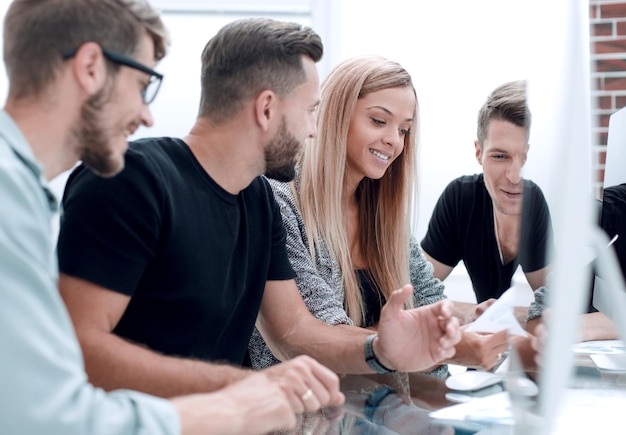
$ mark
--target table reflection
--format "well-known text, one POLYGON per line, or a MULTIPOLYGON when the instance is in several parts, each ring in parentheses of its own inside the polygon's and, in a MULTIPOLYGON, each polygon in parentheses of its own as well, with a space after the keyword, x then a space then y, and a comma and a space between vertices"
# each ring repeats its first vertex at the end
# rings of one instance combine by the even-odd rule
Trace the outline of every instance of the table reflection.
POLYGON ((341 389, 347 398, 343 407, 336 409, 325 409, 316 413, 306 413, 299 416, 297 430, 274 432, 281 435, 338 434, 355 434, 359 435, 374 434, 413 434, 436 435, 455 435, 455 428, 428 417, 430 412, 453 404, 445 398, 445 394, 450 391, 445 385, 443 380, 419 373, 396 373, 388 375, 346 375, 341 378, 341 389))
MULTIPOLYGON (((456 404, 446 399, 446 394, 452 391, 445 386, 444 380, 419 373, 396 373, 388 375, 349 375, 341 377, 341 388, 347 399, 342 407, 299 415, 297 430, 278 432, 274 434, 296 435, 384 434, 465 435, 477 433, 495 435, 513 435, 526 428, 526 433, 535 433, 546 424, 537 414, 537 397, 527 397, 514 394, 512 390, 508 391, 515 425, 490 423, 483 421, 464 424, 448 422, 430 417, 431 412, 456 404)), ((599 370, 587 354, 574 354, 575 369, 569 386, 570 390, 587 390, 591 393, 601 388, 606 391, 626 392, 626 373, 599 370)), ((521 361, 514 363, 514 359, 507 363, 504 385, 511 387, 511 379, 520 376, 533 379, 542 387, 537 367, 528 367, 521 361)))

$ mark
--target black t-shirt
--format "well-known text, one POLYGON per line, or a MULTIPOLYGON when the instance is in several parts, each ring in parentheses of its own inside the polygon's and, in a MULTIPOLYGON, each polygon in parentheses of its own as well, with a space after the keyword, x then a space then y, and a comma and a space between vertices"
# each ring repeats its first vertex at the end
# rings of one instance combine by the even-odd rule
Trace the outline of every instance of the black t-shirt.
POLYGON ((452 267, 462 260, 469 274, 478 302, 498 297, 511 286, 511 279, 518 265, 526 272, 536 271, 548 265, 548 249, 552 249, 552 230, 549 210, 541 189, 532 181, 524 180, 524 199, 520 245, 517 257, 507 264, 502 265, 495 235, 492 200, 485 186, 482 174, 458 177, 448 185, 440 197, 434 209, 425 238, 421 242, 422 248, 435 260, 452 267))
POLYGON ((626 184, 611 186, 604 189, 603 196, 601 218, 601 226, 610 238, 618 234, 618 238, 613 245, 620 265, 623 276, 626 278, 626 184))
POLYGON ((235 364, 242 364, 260 305, 266 280, 282 280, 295 278, 285 250, 285 233, 279 210, 267 181, 260 176, 238 195, 230 195, 208 176, 185 143, 179 139, 153 138, 132 143, 126 155, 126 168, 114 178, 103 179, 81 166, 74 171, 68 181, 64 197, 58 249, 60 271, 132 297, 114 333, 165 354, 209 360, 225 360, 235 364))
POLYGON ((372 278, 367 270, 361 269, 357 269, 355 272, 360 286, 364 311, 364 321, 362 326, 367 328, 372 326, 379 322, 380 318, 381 310, 386 301, 383 295, 377 289, 372 278))

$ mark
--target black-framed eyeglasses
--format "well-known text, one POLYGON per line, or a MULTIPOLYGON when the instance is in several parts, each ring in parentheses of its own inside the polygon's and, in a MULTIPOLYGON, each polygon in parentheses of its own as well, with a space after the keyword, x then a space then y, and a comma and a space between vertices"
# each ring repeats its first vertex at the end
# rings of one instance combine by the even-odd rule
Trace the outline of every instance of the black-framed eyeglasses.
MULTIPOLYGON (((127 56, 117 52, 101 48, 103 55, 112 62, 138 70, 149 75, 150 77, 149 83, 142 89, 141 93, 142 99, 145 104, 149 104, 153 102, 160 88, 164 76, 161 74, 139 63, 127 56)), ((64 60, 68 59, 76 55, 78 48, 65 52, 62 56, 64 60)))

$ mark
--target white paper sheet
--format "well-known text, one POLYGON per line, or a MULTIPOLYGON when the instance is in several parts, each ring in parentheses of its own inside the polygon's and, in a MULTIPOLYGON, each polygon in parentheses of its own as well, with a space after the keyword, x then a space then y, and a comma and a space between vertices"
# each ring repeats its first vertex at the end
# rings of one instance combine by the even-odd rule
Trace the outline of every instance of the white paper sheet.
POLYGON ((519 301, 525 299, 528 288, 521 285, 514 285, 506 291, 477 319, 466 327, 466 331, 485 332, 495 333, 507 328, 510 334, 522 336, 527 336, 526 332, 515 317, 513 308, 520 305, 519 301))

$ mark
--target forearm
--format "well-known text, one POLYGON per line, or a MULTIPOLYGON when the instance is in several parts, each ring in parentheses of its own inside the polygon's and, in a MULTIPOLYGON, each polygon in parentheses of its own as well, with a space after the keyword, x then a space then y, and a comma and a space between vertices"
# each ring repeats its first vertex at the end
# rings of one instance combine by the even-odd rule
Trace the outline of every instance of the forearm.
POLYGON ((525 328, 527 332, 533 335, 536 335, 536 328, 541 324, 543 320, 543 316, 538 316, 540 317, 537 317, 527 321, 526 324, 525 328))
POLYGON ((595 312, 582 315, 581 324, 581 333, 580 340, 582 341, 601 340, 618 339, 618 334, 615 325, 607 316, 600 312, 595 312))
POLYGON ((203 361, 166 356, 125 340, 113 334, 100 331, 83 332, 79 336, 84 355, 86 369, 90 382, 106 390, 131 389, 162 397, 172 397, 180 395, 214 391, 230 384, 248 375, 250 371, 225 365, 214 364, 203 361))
POLYGON ((334 325, 326 324, 311 317, 310 320, 300 322, 291 329, 288 334, 276 339, 265 339, 274 354, 281 360, 286 360, 302 354, 309 355, 336 373, 349 374, 358 374, 373 373, 372 369, 368 366, 365 360, 364 345, 366 338, 375 331, 348 325, 334 325))

